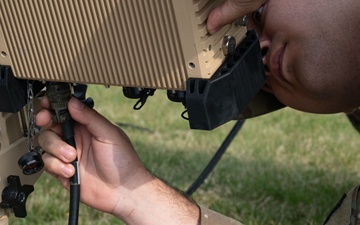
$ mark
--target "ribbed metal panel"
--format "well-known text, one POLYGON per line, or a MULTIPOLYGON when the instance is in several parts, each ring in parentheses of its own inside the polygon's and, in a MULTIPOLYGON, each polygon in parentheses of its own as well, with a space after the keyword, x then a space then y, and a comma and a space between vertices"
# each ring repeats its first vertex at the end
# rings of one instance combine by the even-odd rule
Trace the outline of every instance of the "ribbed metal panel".
POLYGON ((206 18, 211 9, 224 0, 45 0, 0 0, 0 65, 11 65, 15 76, 23 79, 117 85, 121 86, 142 87, 178 90, 185 90, 186 80, 190 77, 209 78, 221 64, 225 58, 222 52, 222 40, 225 35, 232 35, 240 39, 245 33, 245 29, 231 25, 227 26, 214 35, 209 35, 206 28, 206 18))
POLYGON ((58 0, 35 0, 31 1, 9 0, 0 0, 1 17, 0 21, 6 43, 12 59, 14 73, 19 77, 33 79, 62 80, 83 83, 106 83, 114 85, 133 86, 182 89, 186 76, 185 65, 181 49, 180 39, 177 28, 172 0, 149 1, 145 0, 90 0, 78 0, 74 1, 58 0))

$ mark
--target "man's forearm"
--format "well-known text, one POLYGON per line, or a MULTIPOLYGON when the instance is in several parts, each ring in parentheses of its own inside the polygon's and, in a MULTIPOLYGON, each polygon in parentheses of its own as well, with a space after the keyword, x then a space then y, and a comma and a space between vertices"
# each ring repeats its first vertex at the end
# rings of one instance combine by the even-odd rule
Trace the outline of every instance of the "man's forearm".
POLYGON ((141 170, 142 178, 137 180, 138 183, 126 185, 127 189, 123 191, 125 193, 123 199, 119 203, 113 214, 125 222, 130 225, 243 225, 243 224, 230 218, 208 209, 204 207, 200 207, 195 203, 188 199, 180 192, 171 187, 156 177, 146 170, 141 170))
POLYGON ((124 206, 121 206, 122 202, 119 202, 118 210, 114 212, 114 215, 130 225, 169 225, 171 224, 178 225, 182 224, 187 225, 198 225, 199 221, 200 211, 198 206, 189 200, 180 193, 167 185, 159 179, 147 173, 146 179, 143 179, 143 183, 136 185, 136 189, 128 190, 127 197, 125 194, 123 201, 124 206))

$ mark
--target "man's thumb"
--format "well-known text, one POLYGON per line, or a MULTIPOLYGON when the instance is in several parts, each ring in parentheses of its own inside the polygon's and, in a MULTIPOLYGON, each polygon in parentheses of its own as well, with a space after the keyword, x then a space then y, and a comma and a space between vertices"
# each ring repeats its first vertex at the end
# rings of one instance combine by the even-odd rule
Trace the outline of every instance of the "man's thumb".
POLYGON ((219 30, 225 25, 235 21, 237 19, 242 17, 247 14, 251 13, 261 6, 266 0, 241 1, 239 0, 227 0, 222 4, 211 11, 208 17, 207 24, 207 29, 211 35, 219 30))
MULTIPOLYGON (((90 108, 74 97, 70 99, 69 104, 69 111, 73 119, 77 122, 81 124, 86 126, 90 133, 97 138, 104 138, 104 136, 110 136, 114 134, 115 128, 115 126, 109 121, 93 109, 90 108)), ((107 137, 110 138, 112 137, 107 137)))

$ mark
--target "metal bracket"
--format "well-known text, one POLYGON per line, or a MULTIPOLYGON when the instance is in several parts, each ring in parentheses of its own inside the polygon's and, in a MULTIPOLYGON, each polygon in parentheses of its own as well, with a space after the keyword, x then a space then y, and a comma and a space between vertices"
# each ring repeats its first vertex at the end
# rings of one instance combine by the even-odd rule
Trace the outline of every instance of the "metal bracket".
POLYGON ((191 78, 187 81, 186 102, 190 126, 193 129, 211 130, 225 123, 238 117, 249 103, 261 89, 265 82, 265 73, 261 55, 259 40, 255 31, 249 31, 246 38, 240 43, 233 55, 228 57, 226 60, 210 79, 191 78))

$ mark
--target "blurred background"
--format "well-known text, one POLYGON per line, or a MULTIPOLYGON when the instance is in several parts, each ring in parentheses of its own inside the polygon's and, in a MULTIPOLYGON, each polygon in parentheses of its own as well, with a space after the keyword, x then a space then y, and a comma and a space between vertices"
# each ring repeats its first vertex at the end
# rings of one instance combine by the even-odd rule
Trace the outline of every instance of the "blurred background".
MULTIPOLYGON (((234 218, 248 225, 306 225, 321 224, 342 195, 354 186, 360 184, 360 155, 359 150, 360 142, 359 135, 344 114, 326 115, 309 114, 286 108, 276 112, 246 121, 242 129, 231 144, 218 165, 205 182, 193 195, 195 201, 216 211, 234 218)), ((89 86, 88 96, 95 100, 95 109, 124 130, 133 142, 135 148, 149 170, 178 189, 185 191, 202 171, 219 147, 235 123, 230 122, 212 131, 189 130, 188 122, 180 117, 185 108, 179 103, 174 103, 167 100, 166 91, 156 91, 154 96, 149 98, 145 106, 139 112, 132 109, 137 101, 124 98, 121 87, 113 87, 106 89, 102 86, 89 86)), ((69 194, 54 178, 44 173, 35 185, 35 191, 30 196, 27 203, 28 215, 27 219, 10 218, 9 224, 42 224, 53 225, 67 224, 69 194)), ((79 224, 124 224, 110 215, 96 211, 81 204, 79 224)))

